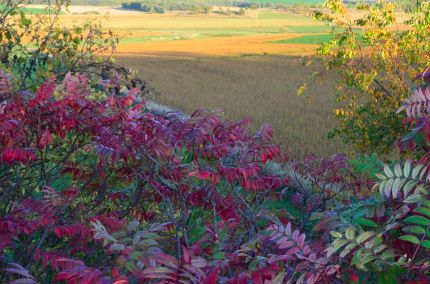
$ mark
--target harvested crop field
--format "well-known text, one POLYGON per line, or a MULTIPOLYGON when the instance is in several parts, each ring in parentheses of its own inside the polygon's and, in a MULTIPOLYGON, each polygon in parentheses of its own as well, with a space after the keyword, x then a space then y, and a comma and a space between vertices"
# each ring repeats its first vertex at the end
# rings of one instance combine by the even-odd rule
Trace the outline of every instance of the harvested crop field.
POLYGON ((139 68, 141 77, 160 94, 155 98, 160 103, 180 108, 188 112, 201 108, 212 109, 222 109, 226 117, 232 119, 252 118, 254 127, 267 123, 273 125, 275 132, 275 139, 287 150, 294 153, 294 158, 299 158, 310 152, 325 155, 345 150, 339 145, 339 141, 327 139, 327 134, 336 123, 333 114, 334 98, 330 95, 333 87, 329 84, 312 86, 309 91, 313 102, 307 103, 305 99, 296 95, 296 88, 304 79, 312 74, 312 69, 303 66, 300 58, 291 56, 253 56, 214 58, 167 56, 126 56, 118 58, 118 62, 130 67, 139 68))
POLYGON ((200 56, 234 56, 254 54, 277 54, 300 55, 311 55, 314 51, 317 45, 307 44, 295 44, 291 45, 279 44, 274 44, 270 41, 293 39, 296 35, 292 34, 287 36, 277 35, 258 35, 242 36, 198 39, 190 40, 160 41, 153 42, 135 43, 124 44, 119 46, 117 52, 118 55, 158 55, 177 55, 200 56))

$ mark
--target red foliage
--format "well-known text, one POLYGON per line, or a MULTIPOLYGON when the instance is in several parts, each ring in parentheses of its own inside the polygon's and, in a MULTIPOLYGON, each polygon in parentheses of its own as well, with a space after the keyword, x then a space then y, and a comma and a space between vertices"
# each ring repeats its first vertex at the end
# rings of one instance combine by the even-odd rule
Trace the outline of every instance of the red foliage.
MULTIPOLYGON (((92 99, 90 84, 86 76, 69 74, 60 83, 53 77, 41 85, 33 95, 17 93, 6 81, 10 76, 2 71, 1 92, 8 95, 1 108, 0 117, 1 186, 7 189, 0 197, 7 202, 0 217, 0 255, 7 249, 24 249, 18 262, 52 268, 56 275, 54 280, 69 283, 127 283, 128 279, 179 279, 175 271, 168 272, 168 278, 151 261, 170 269, 175 262, 179 273, 188 273, 203 283, 216 283, 226 270, 218 266, 209 266, 203 255, 212 256, 212 247, 201 247, 219 242, 219 233, 224 230, 231 240, 226 243, 226 252, 233 253, 242 243, 234 241, 242 234, 236 229, 241 225, 250 224, 256 221, 247 217, 252 204, 261 204, 268 197, 268 193, 285 185, 285 178, 264 171, 264 164, 280 156, 279 148, 271 142, 273 132, 266 126, 254 136, 247 129, 248 121, 232 122, 223 120, 217 113, 197 112, 187 119, 176 114, 158 115, 146 110, 144 101, 137 96, 136 90, 131 90, 125 95, 106 93, 104 99, 92 99), (116 240, 111 234, 119 234, 128 229, 128 221, 137 218, 144 222, 166 222, 161 226, 168 241, 178 232, 192 229, 179 214, 196 214, 196 210, 211 212, 195 220, 203 227, 214 221, 217 225, 202 235, 193 246, 192 253, 185 246, 181 252, 182 262, 168 255, 152 252, 152 258, 139 258, 146 269, 126 268, 124 261, 132 261, 134 248, 117 244, 105 249, 99 239, 116 240), (97 251, 104 251, 109 255, 102 268, 98 262, 93 260, 94 268, 88 267, 80 258, 99 258, 97 251), (104 226, 105 232, 94 232, 93 224, 104 226), (248 193, 243 195, 235 191, 241 185, 248 193), (161 208, 168 211, 160 215, 161 208), (13 194, 13 188, 21 189, 13 194)), ((267 278, 270 273, 267 269, 257 270, 267 278)), ((178 241, 184 245, 190 242, 183 236, 178 241)))

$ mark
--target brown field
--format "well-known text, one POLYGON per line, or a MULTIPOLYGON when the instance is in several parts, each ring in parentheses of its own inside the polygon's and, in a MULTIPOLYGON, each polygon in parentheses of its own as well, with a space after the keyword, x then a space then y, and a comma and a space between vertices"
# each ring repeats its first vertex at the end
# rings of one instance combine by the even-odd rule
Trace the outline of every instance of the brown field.
POLYGON ((307 152, 312 152, 322 155, 327 155, 347 150, 339 142, 327 139, 327 134, 335 124, 333 112, 334 102, 333 96, 328 95, 332 92, 332 82, 321 85, 312 86, 309 91, 312 96, 312 102, 307 104, 305 99, 296 95, 296 89, 301 82, 314 71, 302 65, 300 58, 291 56, 250 56, 231 58, 206 58, 163 56, 127 56, 118 58, 118 63, 141 69, 140 76, 161 95, 156 98, 158 102, 180 108, 188 112, 201 108, 212 109, 222 109, 226 117, 232 119, 253 118, 254 127, 267 123, 273 125, 275 132, 275 140, 292 153, 293 158, 302 158, 307 152))

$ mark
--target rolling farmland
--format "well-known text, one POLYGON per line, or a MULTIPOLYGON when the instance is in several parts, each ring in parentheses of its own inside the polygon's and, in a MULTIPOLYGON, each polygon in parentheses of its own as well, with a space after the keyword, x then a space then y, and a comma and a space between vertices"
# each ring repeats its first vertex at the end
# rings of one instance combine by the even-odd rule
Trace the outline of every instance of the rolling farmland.
POLYGON ((96 10, 96 7, 71 7, 75 14, 62 16, 62 21, 67 24, 78 24, 94 19, 101 21, 103 26, 111 29, 121 35, 120 45, 115 55, 117 62, 139 70, 139 74, 157 94, 155 100, 161 103, 180 108, 188 112, 199 108, 222 109, 227 118, 238 119, 249 117, 253 119, 254 127, 266 123, 272 124, 275 129, 276 141, 293 153, 295 158, 303 157, 307 152, 330 154, 343 150, 338 141, 327 140, 327 134, 336 124, 333 112, 334 102, 332 83, 310 87, 311 103, 307 103, 305 98, 296 96, 296 89, 315 71, 303 65, 300 56, 314 54, 317 44, 329 39, 330 28, 306 15, 272 10, 248 10, 244 16, 232 15, 228 16, 212 13, 208 15, 171 12, 162 15, 103 8, 107 15, 84 15, 85 10, 96 10))

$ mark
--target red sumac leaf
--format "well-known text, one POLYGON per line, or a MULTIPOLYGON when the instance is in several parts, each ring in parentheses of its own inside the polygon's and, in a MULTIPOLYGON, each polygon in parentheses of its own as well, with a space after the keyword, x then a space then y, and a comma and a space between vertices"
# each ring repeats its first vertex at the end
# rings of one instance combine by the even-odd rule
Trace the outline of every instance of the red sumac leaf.
POLYGON ((219 268, 217 265, 216 267, 211 270, 211 271, 204 280, 203 284, 216 284, 216 283, 218 276, 219 268))
POLYGON ((296 247, 294 247, 290 249, 284 254, 288 255, 292 255, 300 251, 300 248, 296 247))

